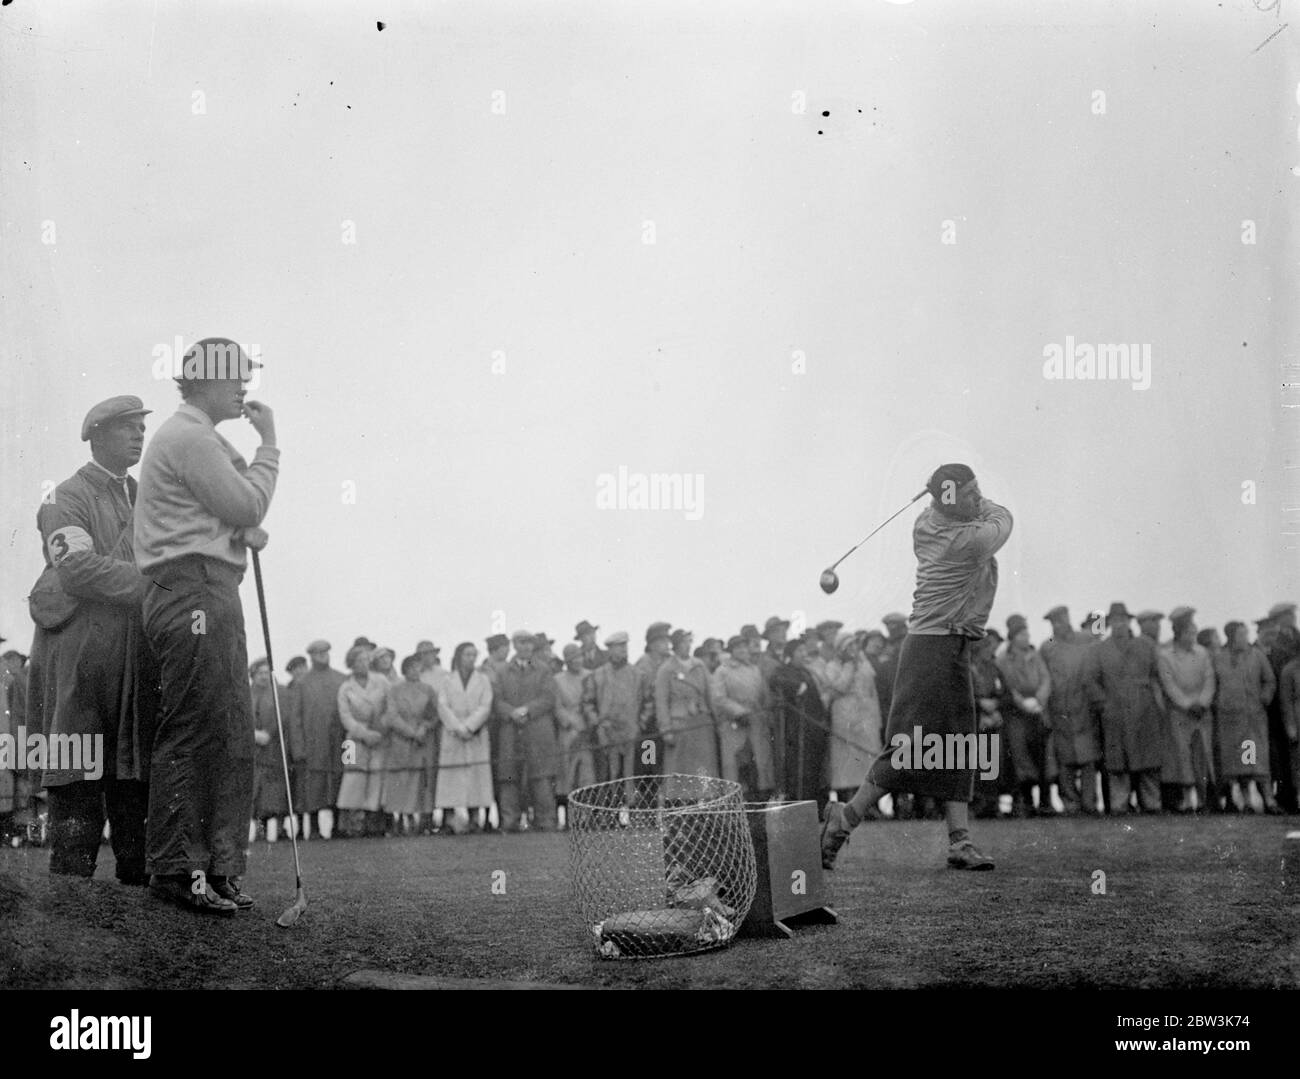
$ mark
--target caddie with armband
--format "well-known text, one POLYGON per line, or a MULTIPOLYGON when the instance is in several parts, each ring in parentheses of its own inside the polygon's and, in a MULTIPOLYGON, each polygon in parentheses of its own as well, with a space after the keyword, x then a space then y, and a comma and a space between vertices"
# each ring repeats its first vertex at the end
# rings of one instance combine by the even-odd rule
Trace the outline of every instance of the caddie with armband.
POLYGON ((106 816, 110 824, 117 879, 126 884, 145 884, 145 822, 149 747, 156 706, 156 675, 140 622, 146 582, 134 564, 132 525, 137 484, 127 473, 141 458, 147 411, 137 396, 116 396, 93 407, 84 419, 80 438, 90 443, 92 459, 44 499, 37 516, 46 566, 28 600, 36 627, 32 648, 27 717, 28 734, 40 732, 45 751, 41 779, 48 792, 50 813, 51 873, 90 878, 94 873, 106 816))
POLYGON ((161 700, 151 765, 146 862, 154 894, 197 912, 230 915, 253 906, 252 898, 240 890, 252 803, 253 759, 242 752, 254 739, 244 619, 238 589, 247 565, 247 547, 260 551, 268 537, 259 526, 268 511, 278 475, 279 454, 271 409, 256 402, 244 402, 245 385, 256 365, 234 341, 208 337, 188 349, 178 382, 183 400, 176 413, 161 426, 144 457, 135 523, 136 563, 150 582, 144 598, 144 630, 161 666, 161 700), (250 465, 216 429, 217 423, 246 416, 263 440, 250 465))

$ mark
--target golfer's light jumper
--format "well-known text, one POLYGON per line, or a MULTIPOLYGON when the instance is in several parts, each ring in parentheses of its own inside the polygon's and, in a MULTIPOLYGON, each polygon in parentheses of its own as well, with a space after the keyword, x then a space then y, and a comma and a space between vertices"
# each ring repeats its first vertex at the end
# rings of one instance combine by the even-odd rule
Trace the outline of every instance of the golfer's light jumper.
POLYGON ((184 402, 158 431, 144 456, 135 521, 135 547, 138 567, 152 581, 144 600, 144 628, 161 666, 161 705, 151 765, 147 844, 148 871, 162 877, 187 876, 200 869, 210 878, 238 877, 244 873, 246 837, 252 794, 252 757, 230 753, 235 738, 252 744, 253 726, 243 614, 238 592, 247 562, 239 530, 260 524, 269 506, 278 474, 279 449, 261 445, 250 466, 218 432, 207 413, 184 402))

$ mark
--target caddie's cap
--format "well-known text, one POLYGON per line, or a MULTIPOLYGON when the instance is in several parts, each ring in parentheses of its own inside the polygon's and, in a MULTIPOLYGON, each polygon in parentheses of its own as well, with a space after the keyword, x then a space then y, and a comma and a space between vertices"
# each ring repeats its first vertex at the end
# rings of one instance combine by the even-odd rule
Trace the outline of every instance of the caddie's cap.
POLYGON ((490 636, 485 642, 487 650, 490 651, 510 644, 510 639, 504 634, 499 633, 490 636))
POLYGON ((705 639, 701 647, 707 652, 719 652, 723 651, 723 643, 721 639, 709 637, 705 639))
POLYGON ((329 642, 323 639, 318 639, 313 641, 306 646, 306 652, 309 654, 314 653, 327 652, 331 650, 331 646, 329 642))
POLYGON ((693 638, 692 632, 686 629, 679 628, 671 633, 670 638, 674 648, 684 640, 693 638))
POLYGON ((897 612, 890 612, 882 617, 882 623, 886 625, 901 623, 905 624, 907 621, 907 617, 901 613, 897 612))
POLYGON ((762 640, 762 635, 755 624, 745 624, 740 628, 739 635, 748 639, 755 640, 762 640))
POLYGON ((1007 635, 1008 639, 1014 638, 1020 631, 1027 630, 1028 626, 1027 620, 1023 615, 1017 614, 1011 614, 1007 620, 1007 635))
POLYGON ((774 630, 783 629, 788 629, 791 624, 789 620, 782 619, 778 616, 772 616, 767 619, 761 636, 768 639, 774 630))
POLYGON ((843 627, 844 623, 837 620, 826 620, 816 626, 814 633, 820 638, 825 639, 839 631, 843 627))
POLYGON ((364 635, 356 638, 353 643, 352 648, 363 647, 368 648, 373 650, 377 647, 374 642, 364 635))
POLYGON ((726 643, 725 650, 731 653, 737 646, 749 646, 749 641, 741 635, 737 635, 730 638, 726 643))
POLYGON ((511 635, 511 642, 517 644, 523 640, 527 640, 536 644, 536 636, 529 631, 520 629, 515 631, 511 635))
POLYGON ((415 655, 430 654, 439 655, 441 650, 432 641, 426 640, 422 640, 417 643, 415 650, 415 655))
POLYGON ((1268 616, 1272 619, 1293 611, 1297 610, 1297 604, 1292 602, 1284 601, 1275 604, 1268 610, 1268 616))
POLYGON ((1176 625, 1179 623, 1192 618, 1195 613, 1195 609, 1188 606, 1178 606, 1173 609, 1169 616, 1171 623, 1176 625))
POLYGON ((585 633, 594 633, 599 627, 590 623, 586 619, 575 625, 575 639, 580 639, 585 633))
POLYGON ((1057 616, 1064 618, 1068 621, 1068 608, 1064 605, 1056 605, 1045 614, 1043 618, 1050 621, 1057 616))
POLYGON ((581 646, 573 641, 564 645, 563 650, 563 658, 567 661, 581 653, 581 646))
POLYGON ((542 632, 535 635, 535 642, 538 647, 540 647, 553 644, 555 641, 547 636, 545 632, 542 632))
POLYGON ((1130 619, 1134 617, 1128 610, 1126 606, 1123 602, 1116 601, 1111 604, 1106 615, 1106 621, 1108 625, 1112 621, 1120 619, 1130 619))
POLYGON ((619 644, 625 645, 629 643, 629 635, 624 631, 616 631, 608 636, 603 643, 607 646, 619 644))
POLYGON ((81 431, 81 441, 89 441, 92 429, 129 416, 150 414, 152 410, 144 408, 142 400, 136 396, 122 395, 110 398, 92 407, 85 417, 81 431))

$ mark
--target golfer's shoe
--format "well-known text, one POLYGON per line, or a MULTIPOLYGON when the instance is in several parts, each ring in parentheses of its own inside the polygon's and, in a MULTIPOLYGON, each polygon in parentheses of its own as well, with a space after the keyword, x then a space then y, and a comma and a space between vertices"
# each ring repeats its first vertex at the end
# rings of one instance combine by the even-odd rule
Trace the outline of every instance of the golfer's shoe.
POLYGON ((839 851, 848 841, 851 832, 843 818, 843 804, 836 802, 829 802, 826 807, 821 832, 820 842, 823 868, 829 871, 834 869, 835 861, 839 851))
POLYGON ((211 885, 207 885, 198 893, 193 892, 188 877, 155 876, 150 881, 149 890, 152 895, 198 913, 228 916, 233 916, 239 911, 235 903, 216 894, 211 885))
POLYGON ((252 909, 255 904, 254 898, 243 892, 238 884, 229 878, 215 878, 209 878, 211 887, 218 897, 222 898, 234 903, 239 911, 247 911, 252 909))
POLYGON ((992 870, 996 867, 993 860, 979 851, 971 840, 967 839, 950 846, 947 861, 948 866, 955 869, 974 870, 992 870))

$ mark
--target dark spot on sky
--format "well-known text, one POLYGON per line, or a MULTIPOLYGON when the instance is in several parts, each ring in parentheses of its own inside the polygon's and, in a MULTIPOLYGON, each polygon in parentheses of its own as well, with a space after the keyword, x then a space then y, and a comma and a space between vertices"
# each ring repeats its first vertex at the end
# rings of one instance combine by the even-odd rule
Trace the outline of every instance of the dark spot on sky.
POLYGON ((857 110, 859 114, 861 114, 863 110, 859 108, 858 110, 857 110))
POLYGON ((381 21, 376 22, 377 30, 381 32, 385 29, 385 23, 381 21))
POLYGON ((351 105, 347 105, 346 108, 350 110, 351 109, 351 105))
POLYGON ((1247 342, 1243 341, 1243 348, 1246 347, 1247 347, 1247 342))
POLYGON ((824 131, 820 130, 816 133, 818 133, 818 135, 822 135, 824 131))
POLYGON ((826 110, 822 112, 822 116, 824 117, 828 117, 831 115, 830 114, 829 110, 826 110))
POLYGON ((0 0, 0 6, 8 6, 13 0, 0 0))

